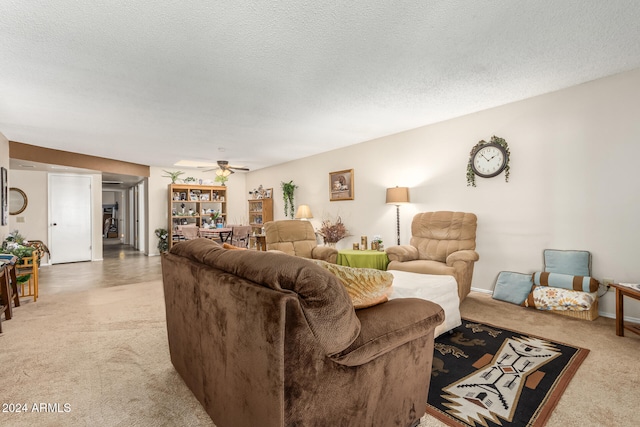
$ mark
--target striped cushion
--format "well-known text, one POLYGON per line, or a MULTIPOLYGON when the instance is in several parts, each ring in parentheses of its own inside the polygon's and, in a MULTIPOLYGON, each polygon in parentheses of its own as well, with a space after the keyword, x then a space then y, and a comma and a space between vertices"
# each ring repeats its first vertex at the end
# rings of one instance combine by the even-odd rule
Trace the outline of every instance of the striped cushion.
POLYGON ((585 292, 596 292, 599 286, 599 282, 594 278, 586 276, 575 276, 564 274, 545 272, 535 272, 533 275, 533 283, 536 285, 553 287, 585 292))

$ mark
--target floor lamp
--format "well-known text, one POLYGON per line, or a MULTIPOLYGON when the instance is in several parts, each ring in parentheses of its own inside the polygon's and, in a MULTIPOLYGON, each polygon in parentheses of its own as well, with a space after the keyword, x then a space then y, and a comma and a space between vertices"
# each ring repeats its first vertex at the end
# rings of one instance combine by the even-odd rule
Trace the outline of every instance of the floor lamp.
POLYGON ((396 230, 397 244, 400 245, 400 229, 399 210, 400 204, 409 203, 409 187, 399 187, 397 186, 393 188, 387 188, 386 193, 386 203, 396 205, 397 220, 396 225, 396 230))

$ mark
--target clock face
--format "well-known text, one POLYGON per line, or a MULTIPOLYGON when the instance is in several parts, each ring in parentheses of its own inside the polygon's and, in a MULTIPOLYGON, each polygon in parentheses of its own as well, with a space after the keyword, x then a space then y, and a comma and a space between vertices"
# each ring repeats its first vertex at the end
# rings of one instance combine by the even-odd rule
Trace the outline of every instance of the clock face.
POLYGON ((473 156, 472 163, 471 165, 474 172, 478 176, 487 178, 496 176, 503 171, 506 166, 506 152, 499 144, 487 144, 478 150, 473 156))

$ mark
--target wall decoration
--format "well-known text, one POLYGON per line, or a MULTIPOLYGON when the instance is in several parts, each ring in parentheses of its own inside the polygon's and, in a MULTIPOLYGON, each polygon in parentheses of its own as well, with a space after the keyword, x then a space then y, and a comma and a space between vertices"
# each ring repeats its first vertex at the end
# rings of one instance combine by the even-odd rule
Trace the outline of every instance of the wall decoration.
POLYGON ((329 173, 329 181, 330 201, 353 200, 354 198, 354 169, 348 169, 329 173))
POLYGON ((0 171, 0 191, 1 195, 0 200, 0 225, 8 225, 8 180, 7 169, 1 166, 0 171))
POLYGON ((509 162, 510 160, 510 152, 507 142, 502 138, 496 136, 492 136, 491 140, 487 142, 483 140, 479 141, 471 150, 467 166, 466 176, 467 178, 467 186, 471 186, 476 187, 475 179, 476 175, 480 177, 487 178, 494 177, 505 171, 505 182, 508 182, 510 170, 509 162))

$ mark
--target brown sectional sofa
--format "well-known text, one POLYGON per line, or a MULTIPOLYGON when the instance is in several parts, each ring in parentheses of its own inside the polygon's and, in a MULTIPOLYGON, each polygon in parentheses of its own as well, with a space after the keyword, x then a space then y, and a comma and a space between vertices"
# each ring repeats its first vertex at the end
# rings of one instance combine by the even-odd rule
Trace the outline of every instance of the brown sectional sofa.
POLYGON ((415 426, 425 411, 433 353, 433 330, 443 319, 443 310, 435 303, 417 299, 397 299, 362 310, 354 310, 345 288, 335 276, 308 260, 280 253, 225 249, 208 239, 197 239, 176 244, 162 259, 168 338, 172 363, 218 427, 321 426, 415 426))

